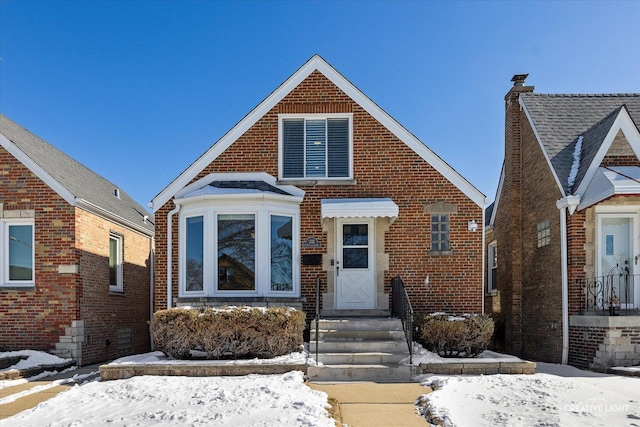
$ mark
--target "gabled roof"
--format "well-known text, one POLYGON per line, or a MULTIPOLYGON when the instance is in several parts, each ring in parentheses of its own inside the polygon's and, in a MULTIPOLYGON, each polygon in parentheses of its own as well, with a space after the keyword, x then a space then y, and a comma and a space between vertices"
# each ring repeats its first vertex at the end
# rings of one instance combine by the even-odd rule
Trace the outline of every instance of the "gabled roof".
POLYGON ((323 59, 319 55, 315 55, 264 100, 184 171, 152 200, 151 205, 154 212, 165 204, 190 182, 206 167, 294 89, 313 72, 317 70, 322 74, 379 122, 420 156, 479 206, 484 207, 485 196, 412 134, 372 101, 323 59))
POLYGON ((562 195, 581 194, 592 178, 618 132, 622 130, 635 153, 640 157, 640 142, 637 137, 639 133, 637 125, 640 121, 640 94, 580 95, 557 95, 525 93, 520 95, 520 103, 528 118, 550 166, 562 195))
POLYGON ((148 212, 117 186, 89 169, 50 144, 30 132, 0 113, 0 145, 4 148, 71 205, 83 208, 149 235, 153 235, 154 229, 153 220, 148 212), (115 195, 117 190, 119 198, 115 195))

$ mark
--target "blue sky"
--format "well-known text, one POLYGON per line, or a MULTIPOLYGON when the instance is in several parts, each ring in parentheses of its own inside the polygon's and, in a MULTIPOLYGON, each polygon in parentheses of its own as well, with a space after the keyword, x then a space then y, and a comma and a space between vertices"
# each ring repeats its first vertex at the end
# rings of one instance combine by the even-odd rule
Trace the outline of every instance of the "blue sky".
POLYGON ((0 0, 0 108, 1 112, 119 186, 145 206, 158 193, 303 64, 317 53, 492 200, 495 195, 503 155, 504 133, 504 97, 515 73, 530 73, 527 83, 538 93, 640 93, 640 1, 583 2, 355 1, 36 1, 0 0))

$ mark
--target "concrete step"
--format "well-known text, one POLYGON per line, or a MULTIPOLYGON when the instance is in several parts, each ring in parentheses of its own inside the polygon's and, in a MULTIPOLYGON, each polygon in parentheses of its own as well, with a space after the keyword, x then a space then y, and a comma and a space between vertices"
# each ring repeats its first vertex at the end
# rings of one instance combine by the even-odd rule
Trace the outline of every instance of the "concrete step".
MULTIPOLYGON (((340 319, 322 319, 318 322, 320 330, 330 330, 334 331, 341 330, 356 330, 360 331, 371 330, 382 330, 389 331, 396 330, 403 331, 401 320, 393 318, 342 318, 340 319)), ((315 332, 315 320, 311 324, 311 330, 315 332)))
MULTIPOLYGON (((325 353, 357 353, 378 352, 403 353, 408 351, 406 341, 402 340, 375 341, 371 340, 365 341, 345 341, 341 340, 335 341, 319 341, 317 345, 318 350, 325 353)), ((309 342, 309 349, 310 353, 314 353, 316 350, 316 341, 309 342)))
POLYGON ((364 381, 387 382, 411 382, 413 377, 419 373, 417 367, 412 366, 396 365, 372 364, 373 365, 338 365, 310 366, 307 373, 310 381, 364 381))
MULTIPOLYGON (((333 330, 324 329, 318 331, 318 337, 320 341, 376 341, 399 340, 404 340, 405 336, 403 330, 347 330, 343 329, 333 330)), ((310 340, 315 342, 316 336, 316 331, 312 330, 310 340)))
POLYGON ((375 317, 388 318, 391 314, 391 310, 375 309, 363 310, 359 309, 355 310, 338 309, 332 310, 326 310, 322 309, 321 312, 321 318, 331 318, 364 317, 375 317))
MULTIPOLYGON (((375 352, 359 353, 334 353, 322 352, 324 353, 319 353, 316 360, 325 365, 342 365, 346 364, 353 365, 368 365, 381 364, 385 365, 398 364, 399 361, 409 356, 409 352, 403 353, 375 352)), ((311 355, 315 358, 315 352, 311 355)))

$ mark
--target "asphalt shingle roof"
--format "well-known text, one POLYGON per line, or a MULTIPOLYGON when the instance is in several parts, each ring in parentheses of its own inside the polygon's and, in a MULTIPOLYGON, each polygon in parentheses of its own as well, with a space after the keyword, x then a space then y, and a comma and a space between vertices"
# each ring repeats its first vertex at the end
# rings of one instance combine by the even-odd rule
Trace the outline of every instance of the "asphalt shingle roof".
POLYGON ((580 165, 573 188, 577 188, 594 158, 622 106, 625 106, 636 126, 640 125, 640 94, 614 94, 588 95, 542 94, 526 93, 521 95, 521 101, 525 106, 547 154, 558 177, 565 190, 569 192, 569 186, 568 179, 574 159, 574 150, 579 137, 583 136, 580 165))
POLYGON ((58 149, 19 125, 0 113, 0 133, 4 136, 59 183, 77 198, 90 203, 112 214, 151 232, 154 230, 153 221, 153 216, 118 186, 110 182, 67 155, 58 149), (120 198, 115 196, 115 189, 119 189, 120 198), (146 216, 149 218, 146 222, 142 219, 146 216))

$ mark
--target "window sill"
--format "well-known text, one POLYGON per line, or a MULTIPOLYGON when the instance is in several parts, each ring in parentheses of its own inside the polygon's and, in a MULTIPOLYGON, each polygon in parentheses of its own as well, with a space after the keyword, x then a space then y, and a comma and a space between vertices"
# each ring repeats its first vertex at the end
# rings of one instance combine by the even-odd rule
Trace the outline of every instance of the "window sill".
POLYGON ((454 253, 455 252, 451 250, 447 251, 435 251, 431 250, 430 252, 429 250, 429 255, 434 256, 440 256, 453 255, 454 253))
POLYGON ((486 295, 487 296, 492 297, 496 297, 498 295, 498 291, 494 289, 495 290, 489 290, 486 295))
POLYGON ((31 292, 36 291, 36 289, 35 285, 18 286, 14 285, 0 285, 0 291, 24 291, 31 292))
POLYGON ((120 289, 109 289, 109 294, 112 295, 120 296, 124 296, 125 293, 124 290, 120 289))
POLYGON ((357 185, 357 181, 354 179, 319 179, 315 180, 311 179, 300 179, 293 178, 289 179, 279 179, 276 184, 283 185, 310 186, 328 186, 332 185, 337 186, 348 186, 357 185))

